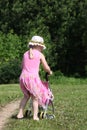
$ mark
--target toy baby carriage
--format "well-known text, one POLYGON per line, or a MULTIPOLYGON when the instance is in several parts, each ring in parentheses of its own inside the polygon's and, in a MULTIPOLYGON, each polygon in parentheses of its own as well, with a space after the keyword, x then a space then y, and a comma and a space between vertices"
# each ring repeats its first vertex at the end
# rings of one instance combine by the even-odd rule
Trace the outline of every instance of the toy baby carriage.
MULTIPOLYGON (((40 106, 39 107, 38 117, 41 119, 45 118, 46 119, 53 119, 55 117, 54 112, 54 108, 53 101, 54 97, 52 93, 52 89, 51 91, 48 78, 48 73, 46 73, 45 78, 46 82, 43 82, 48 85, 45 85, 49 87, 47 88, 49 92, 50 96, 49 95, 50 98, 45 101, 45 103, 44 107, 40 106)), ((32 98, 29 103, 29 107, 25 112, 25 117, 32 117, 32 98)))

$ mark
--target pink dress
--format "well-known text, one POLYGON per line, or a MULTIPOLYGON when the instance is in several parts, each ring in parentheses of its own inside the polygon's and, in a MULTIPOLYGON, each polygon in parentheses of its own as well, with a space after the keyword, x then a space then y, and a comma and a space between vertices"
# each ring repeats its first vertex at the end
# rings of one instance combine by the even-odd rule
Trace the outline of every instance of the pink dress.
POLYGON ((47 83, 40 80, 39 73, 40 57, 41 52, 40 52, 37 50, 32 50, 33 54, 33 57, 35 58, 31 59, 29 57, 29 51, 25 52, 23 57, 22 66, 22 72, 20 76, 20 86, 23 92, 26 96, 30 96, 28 95, 30 94, 38 98, 38 101, 39 105, 44 106, 46 101, 46 100, 50 99, 50 93, 51 93, 47 83))

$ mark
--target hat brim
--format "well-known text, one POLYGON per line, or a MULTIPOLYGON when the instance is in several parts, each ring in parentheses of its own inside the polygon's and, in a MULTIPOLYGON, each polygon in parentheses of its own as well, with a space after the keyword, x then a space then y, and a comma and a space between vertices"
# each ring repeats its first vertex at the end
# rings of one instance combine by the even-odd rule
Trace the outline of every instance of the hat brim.
POLYGON ((38 43, 34 42, 29 42, 28 45, 36 46, 37 45, 43 47, 43 49, 46 49, 46 46, 43 44, 38 43))

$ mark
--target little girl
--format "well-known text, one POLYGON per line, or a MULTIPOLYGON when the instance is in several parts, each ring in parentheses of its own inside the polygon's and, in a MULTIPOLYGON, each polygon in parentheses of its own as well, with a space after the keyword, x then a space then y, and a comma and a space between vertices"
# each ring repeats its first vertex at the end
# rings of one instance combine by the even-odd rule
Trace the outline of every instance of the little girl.
POLYGON ((39 36, 33 36, 30 42, 29 43, 30 50, 26 51, 23 56, 22 67, 22 71, 20 77, 20 86, 24 94, 24 96, 20 104, 19 112, 17 116, 18 120, 19 119, 23 118, 23 111, 27 102, 30 97, 32 98, 33 104, 33 119, 35 120, 39 120, 38 115, 38 107, 39 105, 44 106, 44 102, 49 98, 49 95, 47 90, 45 86, 45 84, 42 84, 44 83, 40 80, 39 73, 39 69, 40 63, 42 63, 44 70, 49 73, 50 76, 52 73, 52 72, 49 66, 48 65, 46 60, 44 56, 41 52, 42 52, 42 50, 46 48, 44 42, 43 38, 39 36))

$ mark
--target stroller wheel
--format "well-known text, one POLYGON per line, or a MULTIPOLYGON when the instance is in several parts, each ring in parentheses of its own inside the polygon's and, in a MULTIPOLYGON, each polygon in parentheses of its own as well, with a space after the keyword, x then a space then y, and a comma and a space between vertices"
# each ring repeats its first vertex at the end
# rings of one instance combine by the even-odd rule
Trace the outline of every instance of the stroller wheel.
POLYGON ((47 114, 46 115, 46 119, 54 119, 55 117, 55 115, 47 114))
POLYGON ((44 119, 46 117, 46 113, 42 111, 38 113, 38 117, 41 119, 44 119))
POLYGON ((32 115, 32 114, 31 110, 26 110, 25 113, 25 117, 31 117, 32 115))

